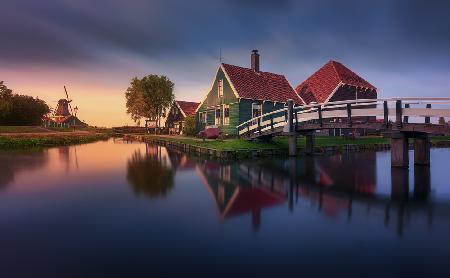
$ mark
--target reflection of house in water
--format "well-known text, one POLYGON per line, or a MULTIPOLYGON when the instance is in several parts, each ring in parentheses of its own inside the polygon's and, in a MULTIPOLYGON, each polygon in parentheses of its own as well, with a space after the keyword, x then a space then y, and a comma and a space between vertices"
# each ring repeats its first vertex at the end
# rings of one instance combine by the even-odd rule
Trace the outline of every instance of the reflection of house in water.
POLYGON ((432 205, 427 203, 427 197, 430 190, 430 176, 428 167, 414 167, 414 192, 411 199, 409 195, 409 179, 408 170, 392 171, 391 186, 391 196, 376 195, 376 153, 347 153, 349 154, 320 157, 304 157, 300 159, 256 161, 239 165, 255 185, 262 181, 263 186, 269 184, 280 192, 285 192, 288 200, 289 209, 294 209, 296 205, 300 205, 309 202, 320 212, 329 217, 337 218, 343 216, 349 221, 361 221, 368 218, 372 221, 379 221, 381 225, 394 229, 398 235, 402 235, 404 229, 410 222, 421 223, 425 222, 431 228, 432 213, 431 209, 432 205))
POLYGON ((254 229, 260 226, 262 210, 268 208, 282 204, 285 200, 285 195, 283 181, 275 178, 275 176, 253 171, 249 165, 243 164, 223 164, 216 162, 208 161, 197 165, 196 171, 216 203, 221 219, 227 219, 227 218, 248 213, 252 213, 252 222, 254 229))
MULTIPOLYGON (((353 153, 341 154, 325 157, 318 157, 316 158, 306 157, 300 162, 302 168, 307 169, 308 178, 300 176, 299 182, 302 184, 319 186, 319 189, 324 188, 328 188, 335 191, 351 194, 359 194, 368 197, 375 195, 376 179, 376 152, 367 152, 365 153, 353 153)), ((326 215, 333 216, 337 215, 340 210, 347 211, 351 206, 351 199, 339 197, 332 194, 323 194, 323 190, 311 190, 311 186, 302 186, 297 192, 299 196, 310 199, 318 203, 319 207, 326 215)))

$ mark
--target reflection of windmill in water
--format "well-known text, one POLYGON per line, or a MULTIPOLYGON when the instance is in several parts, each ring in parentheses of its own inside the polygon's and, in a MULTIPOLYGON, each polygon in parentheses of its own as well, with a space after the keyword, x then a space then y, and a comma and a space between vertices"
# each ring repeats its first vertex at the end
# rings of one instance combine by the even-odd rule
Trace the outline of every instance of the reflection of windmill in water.
POLYGON ((67 175, 69 173, 71 169, 75 169, 77 172, 79 168, 77 152, 77 146, 73 145, 75 146, 67 146, 58 148, 58 154, 61 164, 65 165, 65 171, 67 175))
POLYGON ((79 109, 76 105, 72 110, 72 104, 71 106, 72 99, 70 99, 67 90, 65 86, 64 87, 66 98, 64 99, 59 99, 56 108, 53 113, 46 121, 46 125, 67 126, 65 127, 72 126, 80 126, 85 127, 87 124, 78 119, 77 114, 79 109))

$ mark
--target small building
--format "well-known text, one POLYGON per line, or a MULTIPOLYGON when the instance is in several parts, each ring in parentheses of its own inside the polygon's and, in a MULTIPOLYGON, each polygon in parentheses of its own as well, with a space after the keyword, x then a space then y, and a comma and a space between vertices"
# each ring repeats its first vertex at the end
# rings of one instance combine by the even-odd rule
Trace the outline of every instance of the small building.
MULTIPOLYGON (((331 60, 323 66, 304 81, 296 87, 296 91, 306 104, 314 103, 324 103, 338 101, 365 99, 377 99, 377 88, 342 64, 336 61, 331 60)), ((329 135, 341 135, 341 130, 331 130, 329 135)), ((341 121, 346 119, 332 119, 329 121, 341 121)), ((359 119, 362 120, 370 120, 368 119, 359 119)))
POLYGON ((68 115, 66 116, 44 116, 42 119, 42 125, 46 127, 86 127, 87 125, 86 123, 81 121, 80 119, 73 115, 68 115))
POLYGON ((267 72, 260 71, 260 67, 259 54, 257 50, 253 50, 251 56, 251 68, 246 68, 228 64, 222 63, 218 67, 211 86, 203 100, 198 107, 196 111, 197 130, 203 130, 206 126, 217 125, 225 135, 237 135, 237 130, 236 126, 251 119, 251 118, 283 108, 288 99, 293 99, 297 106, 304 103, 283 75, 267 72))
POLYGON ((308 104, 312 102, 323 103, 337 101, 360 99, 377 99, 377 89, 367 81, 352 71, 342 64, 336 61, 331 60, 323 66, 304 81, 296 87, 296 91, 303 100, 308 104))
POLYGON ((174 101, 168 112, 166 120, 166 128, 170 134, 183 134, 183 130, 185 123, 185 118, 191 116, 195 117, 195 112, 199 104, 198 102, 174 101))

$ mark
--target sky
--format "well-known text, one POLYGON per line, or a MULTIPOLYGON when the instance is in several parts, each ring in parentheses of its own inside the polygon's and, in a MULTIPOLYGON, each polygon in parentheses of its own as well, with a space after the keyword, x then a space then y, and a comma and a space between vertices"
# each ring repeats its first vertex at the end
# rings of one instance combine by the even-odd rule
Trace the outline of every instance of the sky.
POLYGON ((337 1, 331 0, 300 1, 282 0, 194 0, 188 1, 176 0, 0 0, 1 13, 0 20, 0 80, 17 93, 26 94, 44 99, 53 108, 58 99, 64 97, 63 85, 67 86, 73 105, 79 107, 78 117, 92 125, 108 127, 134 124, 126 113, 124 93, 133 77, 141 77, 148 74, 167 75, 175 84, 175 95, 178 100, 200 101, 210 86, 214 74, 219 64, 220 53, 224 62, 250 68, 250 51, 257 48, 261 56, 261 70, 284 74, 294 87, 331 59, 340 61, 379 89, 379 98, 419 96, 450 97, 450 1, 440 0, 421 1, 417 0, 337 1))

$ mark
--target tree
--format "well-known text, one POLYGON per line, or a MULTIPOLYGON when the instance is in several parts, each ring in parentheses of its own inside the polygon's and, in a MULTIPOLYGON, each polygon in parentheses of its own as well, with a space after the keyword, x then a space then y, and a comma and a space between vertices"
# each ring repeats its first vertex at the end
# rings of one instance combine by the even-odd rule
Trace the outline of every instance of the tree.
POLYGON ((4 83, 4 81, 0 81, 0 123, 2 123, 4 118, 10 113, 11 107, 10 103, 10 99, 12 96, 12 90, 8 89, 4 83))
POLYGON ((151 198, 165 197, 174 187, 174 169, 171 168, 163 163, 163 159, 157 149, 156 154, 142 154, 140 151, 136 151, 128 161, 127 166, 127 179, 133 190, 137 194, 143 194, 151 198))
POLYGON ((185 122, 183 128, 183 134, 190 136, 194 136, 197 134, 196 129, 196 124, 195 117, 193 116, 188 116, 185 118, 185 122))
POLYGON ((3 81, 0 81, 0 125, 39 125, 41 122, 44 115, 50 112, 48 105, 42 100, 30 96, 15 94, 9 89, 5 86, 3 81))
POLYGON ((136 77, 132 79, 130 85, 125 92, 127 112, 135 122, 140 123, 141 118, 155 119, 158 127, 160 126, 161 117, 163 117, 165 109, 169 108, 174 99, 173 88, 174 90, 174 83, 165 76, 149 75, 140 79, 136 77))

